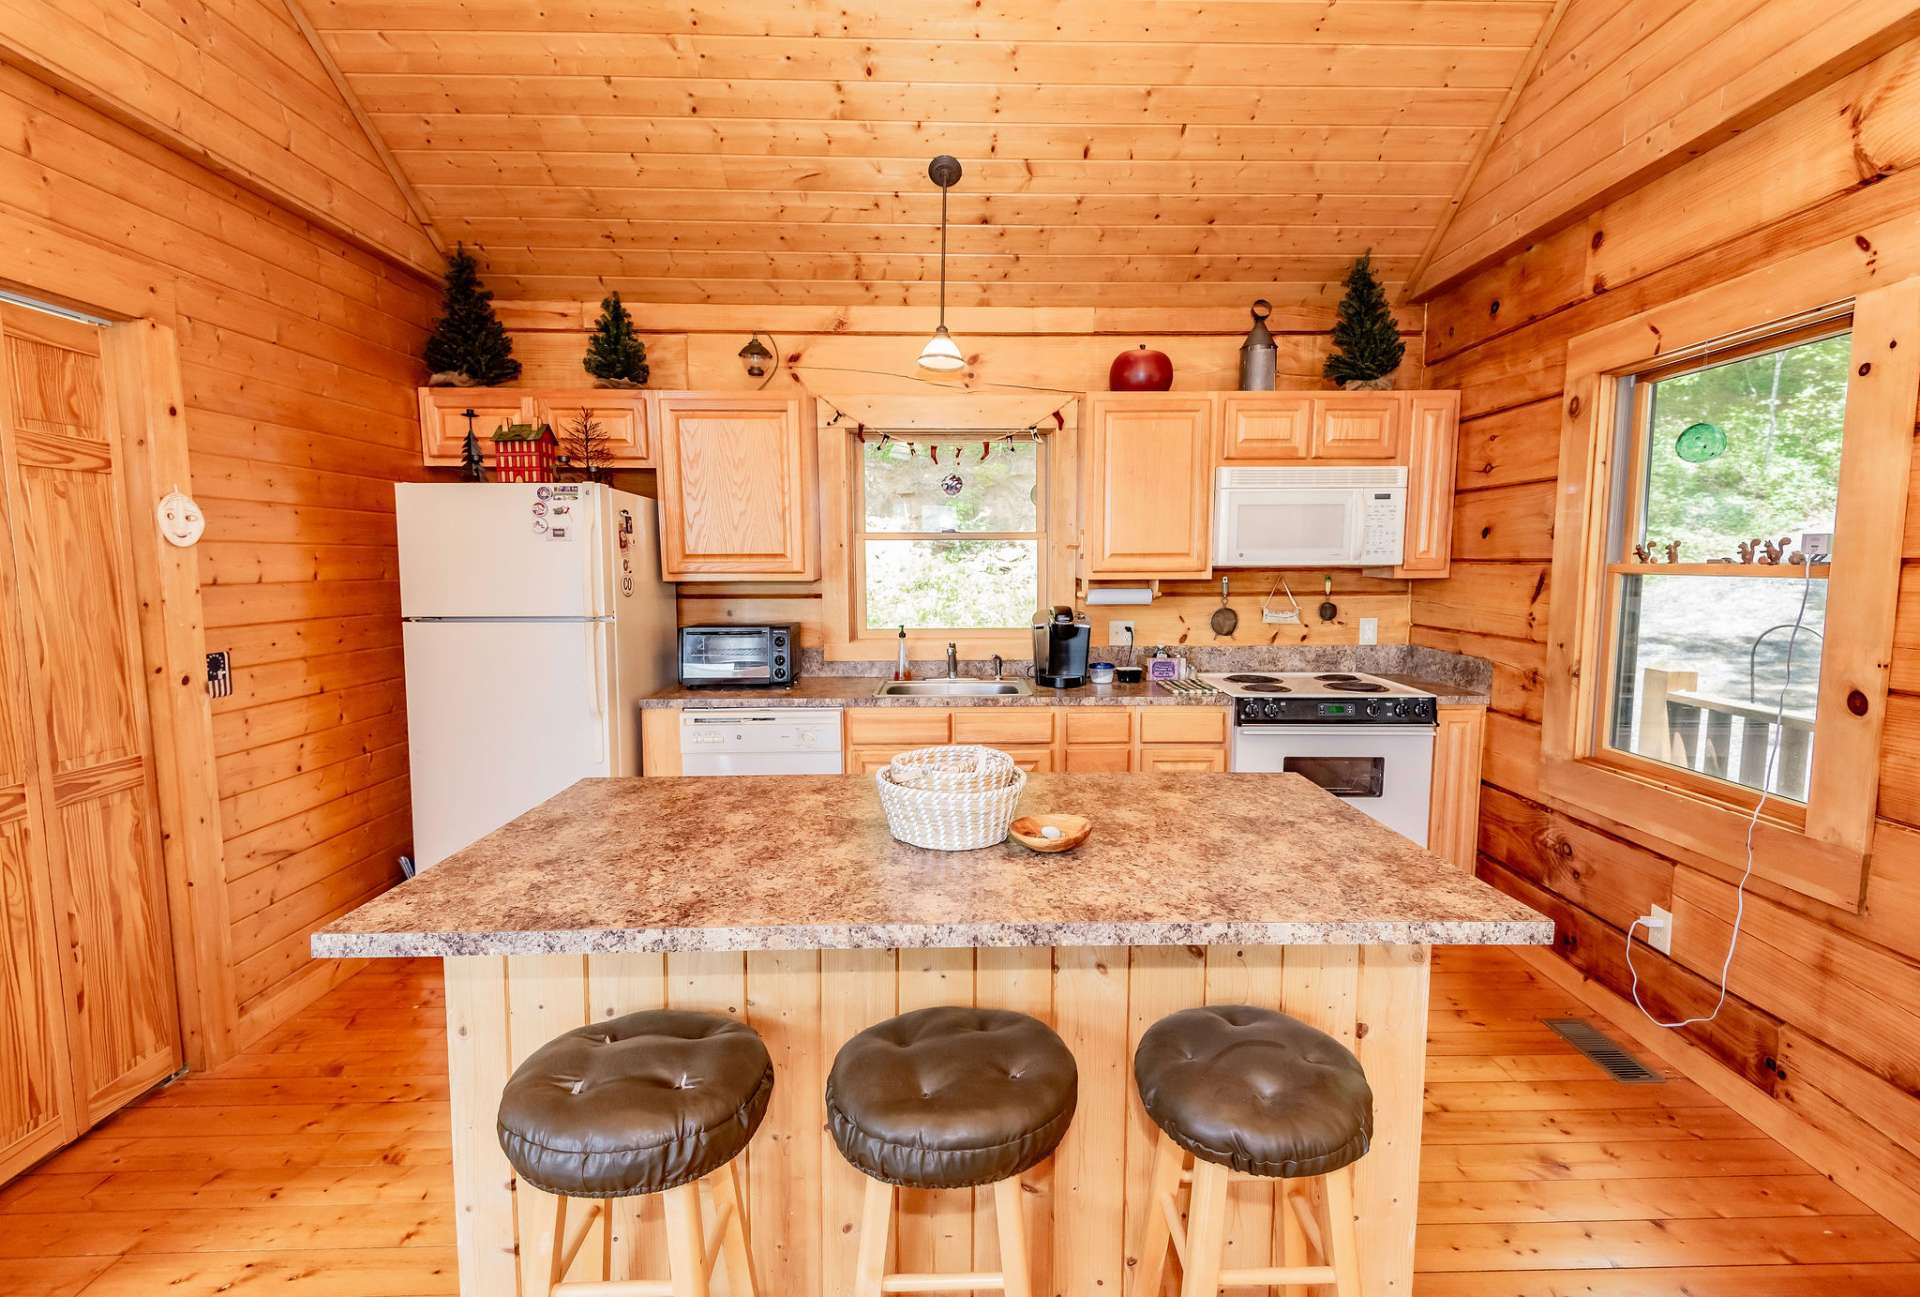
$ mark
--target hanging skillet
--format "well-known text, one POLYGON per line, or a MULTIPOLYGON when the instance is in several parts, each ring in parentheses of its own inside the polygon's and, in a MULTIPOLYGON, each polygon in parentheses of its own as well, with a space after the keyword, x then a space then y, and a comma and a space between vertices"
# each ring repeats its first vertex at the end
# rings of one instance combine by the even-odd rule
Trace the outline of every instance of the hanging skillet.
POLYGON ((1212 614, 1210 624, 1215 635, 1221 637, 1231 637, 1237 628, 1239 618, 1237 612, 1229 606, 1229 577, 1223 576, 1221 580, 1221 590, 1222 606, 1212 614))

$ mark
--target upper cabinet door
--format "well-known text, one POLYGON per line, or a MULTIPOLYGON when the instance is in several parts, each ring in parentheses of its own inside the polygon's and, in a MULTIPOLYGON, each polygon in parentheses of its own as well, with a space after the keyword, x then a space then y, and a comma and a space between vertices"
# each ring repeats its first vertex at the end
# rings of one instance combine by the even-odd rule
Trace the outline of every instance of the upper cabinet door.
POLYGON ((1404 577, 1445 577, 1449 574, 1451 530, 1456 467, 1459 396, 1458 391, 1424 391, 1408 395, 1408 478, 1403 560, 1394 575, 1404 577))
POLYGON ((1101 394, 1090 397, 1082 452, 1086 571, 1088 577, 1186 578, 1210 576, 1211 452, 1215 403, 1211 396, 1167 394, 1101 394))
POLYGON ((483 455, 490 460, 492 453, 491 433, 502 424, 526 420, 531 412, 530 394, 514 388, 422 388, 419 392, 422 433, 423 463, 438 466, 460 466, 463 444, 470 425, 479 440, 483 455), (469 410, 475 417, 470 420, 465 416, 469 410))
POLYGON ((663 578, 669 581, 745 579, 812 581, 818 577, 818 537, 815 513, 815 438, 802 422, 800 400, 747 394, 737 396, 678 393, 659 396, 659 494, 663 578))
POLYGON ((1314 398, 1309 394, 1274 393, 1230 396, 1225 399, 1221 458, 1225 461, 1261 461, 1306 459, 1312 452, 1312 435, 1314 398))
POLYGON ((649 467, 655 464, 648 395, 638 390, 589 388, 576 390, 538 391, 533 398, 533 422, 549 424, 556 432, 561 455, 574 455, 583 419, 592 421, 599 443, 598 450, 608 464, 623 467, 649 467))
POLYGON ((1343 393, 1322 395, 1315 400, 1313 457, 1317 459, 1336 460, 1394 460, 1398 456, 1400 427, 1405 398, 1400 394, 1391 392, 1343 393))

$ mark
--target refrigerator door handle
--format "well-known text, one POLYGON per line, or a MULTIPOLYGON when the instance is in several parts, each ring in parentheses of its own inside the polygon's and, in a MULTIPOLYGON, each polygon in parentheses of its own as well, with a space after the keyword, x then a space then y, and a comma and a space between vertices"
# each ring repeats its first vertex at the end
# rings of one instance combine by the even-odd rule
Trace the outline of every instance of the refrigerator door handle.
POLYGON ((606 557, 602 550, 599 535, 600 511, 607 506, 608 495, 589 486, 584 489, 594 494, 593 506, 585 511, 586 525, 585 540, 588 547, 590 586, 588 604, 592 615, 603 616, 610 612, 607 594, 606 557))
POLYGON ((597 622, 588 622, 585 628, 589 643, 588 647, 592 668, 590 685, 592 714, 597 723, 588 736, 596 761, 607 758, 607 745, 605 741, 606 691, 602 655, 603 641, 602 626, 597 622))

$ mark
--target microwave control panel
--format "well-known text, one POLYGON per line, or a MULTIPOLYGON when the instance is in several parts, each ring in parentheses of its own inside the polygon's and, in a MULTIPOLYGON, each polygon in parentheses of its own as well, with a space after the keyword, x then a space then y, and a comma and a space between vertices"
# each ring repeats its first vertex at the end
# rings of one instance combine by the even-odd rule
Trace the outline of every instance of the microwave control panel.
POLYGON ((1370 490, 1365 492, 1362 517, 1363 531, 1361 562, 1365 565, 1385 565, 1398 564, 1403 556, 1404 512, 1404 492, 1397 490, 1370 490))

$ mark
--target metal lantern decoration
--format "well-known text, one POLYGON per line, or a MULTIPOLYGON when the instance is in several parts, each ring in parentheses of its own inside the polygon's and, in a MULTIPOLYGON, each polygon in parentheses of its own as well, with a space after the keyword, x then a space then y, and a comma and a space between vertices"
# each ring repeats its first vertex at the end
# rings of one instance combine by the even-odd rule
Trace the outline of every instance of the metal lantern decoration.
POLYGON ((1256 299, 1251 308, 1253 324, 1240 350, 1240 391, 1270 391, 1275 389, 1277 378, 1277 346, 1266 324, 1272 308, 1267 299, 1256 299))
POLYGON ((750 338, 747 344, 740 349, 738 355, 750 377, 761 378, 766 376, 774 359, 772 352, 761 342, 757 334, 750 338))

